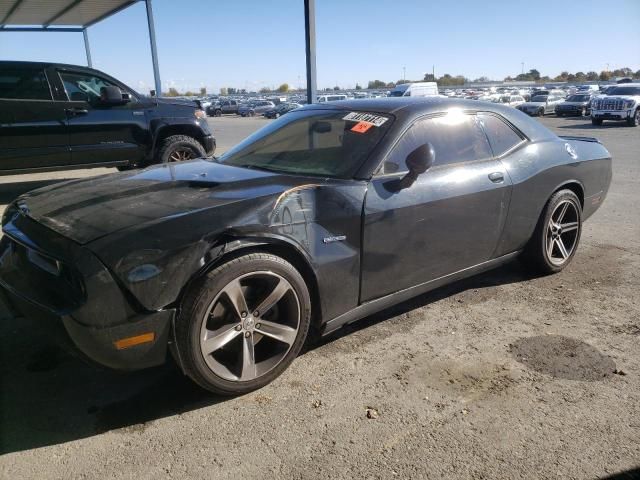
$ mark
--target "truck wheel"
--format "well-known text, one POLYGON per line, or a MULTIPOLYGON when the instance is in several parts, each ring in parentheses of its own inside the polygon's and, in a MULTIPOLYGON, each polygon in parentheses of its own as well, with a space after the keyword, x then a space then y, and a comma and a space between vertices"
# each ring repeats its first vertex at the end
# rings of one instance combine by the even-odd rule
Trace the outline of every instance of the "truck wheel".
POLYGON ((640 125, 640 108, 637 108, 633 116, 629 117, 627 120, 627 125, 630 126, 634 126, 632 127, 638 126, 639 123, 640 125))
POLYGON ((522 257, 523 261, 533 270, 540 273, 546 274, 559 272, 569 264, 577 249, 581 235, 582 223, 582 210, 580 201, 574 192, 564 188, 552 195, 543 211, 533 234, 525 248, 522 257))
POLYGON ((174 135, 166 138, 163 142, 158 152, 157 159, 157 163, 165 163, 185 161, 206 156, 206 152, 200 143, 195 138, 183 135, 174 135))
POLYGON ((176 345, 181 358, 185 374, 205 389, 221 395, 238 395, 260 388, 274 380, 291 364, 304 344, 310 326, 311 304, 308 289, 300 273, 284 259, 268 253, 253 253, 230 260, 209 273, 189 289, 183 301, 179 317, 176 323, 176 345))
POLYGON ((598 126, 602 125, 603 121, 602 119, 597 119, 592 117, 592 125, 594 125, 598 126))
POLYGON ((220 109, 216 109, 214 112, 214 116, 217 117, 221 117, 222 115, 222 111, 220 109))

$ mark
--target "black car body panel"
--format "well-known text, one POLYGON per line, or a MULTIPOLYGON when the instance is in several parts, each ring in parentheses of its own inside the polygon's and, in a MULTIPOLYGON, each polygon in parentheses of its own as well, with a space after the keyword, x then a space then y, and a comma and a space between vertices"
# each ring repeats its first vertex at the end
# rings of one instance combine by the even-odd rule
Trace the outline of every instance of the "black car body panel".
MULTIPOLYGON (((594 139, 560 138, 516 109, 464 100, 403 98, 339 102, 321 106, 311 105, 299 110, 334 110, 348 112, 381 112, 393 119, 388 131, 349 179, 303 176, 236 167, 207 159, 70 182, 37 190, 19 197, 6 211, 3 221, 5 236, 0 244, 0 283, 8 292, 75 323, 67 329, 86 354, 117 368, 138 368, 159 362, 167 343, 167 329, 187 287, 207 271, 236 253, 262 249, 283 256, 302 273, 312 293, 315 324, 326 333, 383 307, 464 276, 490 268, 516 256, 529 240, 547 200, 562 186, 575 190, 583 203, 584 218, 588 218, 604 200, 611 178, 611 157, 605 148, 594 139), (468 115, 486 111, 517 130, 522 141, 501 155, 470 162, 434 166, 404 190, 394 187, 404 173, 380 174, 379 169, 402 136, 416 121, 456 110, 468 115), (149 347, 119 351, 111 345, 121 327, 133 332, 153 324, 158 339, 149 347), (62 298, 52 283, 62 272, 81 286, 62 298), (31 250, 50 260, 43 263, 31 250)), ((269 125, 286 124, 296 113, 291 113, 269 125)))
POLYGON ((93 167, 142 166, 154 163, 159 146, 163 139, 171 135, 188 135, 196 139, 209 155, 215 151, 215 140, 204 118, 196 118, 197 105, 190 101, 144 97, 105 73, 85 67, 52 63, 0 61, 0 72, 30 72, 34 76, 41 75, 49 93, 38 99, 24 98, 36 95, 13 89, 0 89, 0 174, 8 174, 93 167), (66 90, 61 75, 90 75, 117 87, 130 98, 120 104, 99 104, 73 97, 66 90))

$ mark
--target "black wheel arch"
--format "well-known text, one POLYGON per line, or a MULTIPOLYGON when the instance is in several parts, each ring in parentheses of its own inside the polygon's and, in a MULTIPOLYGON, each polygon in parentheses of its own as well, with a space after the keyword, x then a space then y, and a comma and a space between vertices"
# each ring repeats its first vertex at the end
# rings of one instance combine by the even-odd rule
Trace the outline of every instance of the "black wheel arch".
POLYGON ((187 292, 193 285, 198 283, 206 274, 226 262, 238 257, 253 253, 269 253, 281 257, 297 269, 303 278, 309 291, 312 305, 312 326, 319 327, 322 322, 322 315, 318 280, 310 259, 302 250, 287 239, 275 236, 262 236, 258 237, 227 235, 222 237, 211 251, 210 260, 190 277, 189 281, 182 288, 174 305, 166 306, 180 309, 181 304, 187 292))
POLYGON ((153 137, 153 143, 149 158, 153 159, 158 152, 164 140, 169 137, 175 135, 183 135, 191 137, 198 141, 205 150, 206 151, 207 147, 204 141, 204 135, 201 129, 194 125, 180 123, 182 124, 165 124, 158 127, 155 131, 153 137))

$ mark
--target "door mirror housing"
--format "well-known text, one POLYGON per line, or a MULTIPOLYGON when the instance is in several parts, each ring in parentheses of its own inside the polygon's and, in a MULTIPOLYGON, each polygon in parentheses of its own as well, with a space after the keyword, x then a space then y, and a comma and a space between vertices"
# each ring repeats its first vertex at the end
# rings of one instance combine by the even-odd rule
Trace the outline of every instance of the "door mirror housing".
POLYGON ((407 173, 400 181, 400 188, 408 188, 417 180, 418 176, 426 172, 433 165, 435 158, 435 151, 433 145, 428 142, 414 149, 407 157, 405 162, 409 171, 407 173))
POLYGON ((123 94, 119 87, 115 86, 100 87, 100 103, 104 105, 121 105, 128 102, 129 100, 124 98, 123 94))

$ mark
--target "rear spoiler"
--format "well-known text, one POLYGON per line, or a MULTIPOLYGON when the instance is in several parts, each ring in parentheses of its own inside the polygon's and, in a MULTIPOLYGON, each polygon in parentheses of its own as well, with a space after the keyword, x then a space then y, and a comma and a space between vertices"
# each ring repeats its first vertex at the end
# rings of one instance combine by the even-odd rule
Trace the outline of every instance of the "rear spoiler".
POLYGON ((593 137, 573 136, 558 136, 564 140, 581 141, 596 143, 601 143, 598 139, 593 137))

